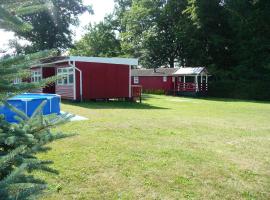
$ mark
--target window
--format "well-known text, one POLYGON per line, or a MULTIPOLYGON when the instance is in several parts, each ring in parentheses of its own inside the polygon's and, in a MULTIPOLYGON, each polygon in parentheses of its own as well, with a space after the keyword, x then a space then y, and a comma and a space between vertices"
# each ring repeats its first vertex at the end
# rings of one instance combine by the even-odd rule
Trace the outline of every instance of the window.
POLYGON ((172 81, 174 84, 175 80, 175 77, 172 77, 172 81))
POLYGON ((59 79, 57 81, 57 85, 72 85, 74 82, 74 71, 72 67, 67 67, 69 68, 58 68, 57 71, 57 76, 59 76, 59 79))
POLYGON ((180 77, 182 76, 178 77, 178 81, 181 82, 182 82, 182 77, 180 77))
POLYGON ((40 70, 38 71, 32 71, 31 74, 31 82, 40 82, 42 78, 41 71, 40 70))
POLYGON ((138 76, 134 76, 134 84, 139 84, 139 77, 138 76))
POLYGON ((163 76, 163 82, 167 82, 167 76, 163 76))
POLYGON ((13 80, 13 84, 20 84, 22 81, 22 79, 20 78, 16 78, 13 80))

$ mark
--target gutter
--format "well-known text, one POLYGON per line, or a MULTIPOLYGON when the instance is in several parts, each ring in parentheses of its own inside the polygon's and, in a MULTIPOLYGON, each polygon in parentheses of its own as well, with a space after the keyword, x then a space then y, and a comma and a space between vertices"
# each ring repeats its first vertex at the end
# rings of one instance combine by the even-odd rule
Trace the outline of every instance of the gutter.
POLYGON ((74 95, 74 100, 76 100, 76 83, 77 85, 76 78, 76 70, 79 71, 80 77, 80 101, 82 101, 82 71, 78 68, 76 67, 75 62, 76 61, 71 61, 69 60, 68 62, 71 67, 73 67, 74 73, 74 92, 73 97, 74 95), (71 63, 72 62, 74 63, 71 63))

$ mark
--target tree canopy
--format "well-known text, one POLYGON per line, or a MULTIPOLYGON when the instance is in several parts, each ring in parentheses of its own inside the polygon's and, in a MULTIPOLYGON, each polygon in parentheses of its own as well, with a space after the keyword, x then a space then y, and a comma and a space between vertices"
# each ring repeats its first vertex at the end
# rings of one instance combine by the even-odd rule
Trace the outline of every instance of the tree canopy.
POLYGON ((105 22, 100 22, 100 23, 93 25, 90 24, 87 29, 88 32, 84 35, 80 41, 76 42, 75 43, 75 48, 71 49, 70 53, 73 55, 82 56, 111 57, 115 57, 120 55, 121 49, 120 45, 120 41, 117 39, 116 34, 112 29, 110 24, 105 22))
MULTIPOLYGON (((236 91, 244 85, 246 89, 244 93, 255 93, 270 84, 270 20, 269 15, 270 1, 266 0, 250 0, 248 1, 236 0, 130 0, 115 0, 115 8, 112 14, 106 18, 106 23, 111 25, 105 30, 99 29, 99 35, 105 35, 102 33, 109 32, 114 34, 114 45, 118 47, 120 43, 120 52, 117 56, 122 56, 135 57, 140 59, 140 64, 144 67, 156 67, 165 66, 174 67, 175 62, 179 63, 182 67, 189 66, 207 66, 210 73, 214 75, 212 80, 219 81, 217 80, 235 81, 228 84, 222 84, 218 87, 225 87, 231 89, 227 91, 236 91), (233 88, 242 81, 242 84, 237 89, 233 88), (250 84, 250 80, 255 81, 253 85, 246 84, 245 81, 250 84)), ((88 55, 107 55, 108 50, 106 45, 107 41, 110 47, 112 44, 105 39, 99 40, 99 45, 86 41, 92 41, 94 33, 93 29, 89 29, 89 33, 85 34, 92 37, 85 37, 76 44, 78 50, 82 47, 78 44, 86 44, 82 49, 90 49, 97 47, 97 52, 88 52, 88 55)), ((230 93, 226 96, 232 96, 230 93)))
MULTIPOLYGON (((52 0, 48 1, 40 1, 44 3, 42 9, 39 9, 34 12, 20 12, 20 16, 22 20, 32 27, 32 29, 28 31, 22 30, 23 31, 17 30, 15 31, 16 35, 31 42, 31 45, 27 45, 24 49, 25 53, 30 53, 42 50, 55 49, 64 50, 72 46, 73 41, 71 26, 76 26, 79 24, 78 17, 81 14, 85 12, 93 12, 90 6, 84 6, 81 0, 52 0)), ((35 2, 28 1, 31 6, 35 5, 35 2)))

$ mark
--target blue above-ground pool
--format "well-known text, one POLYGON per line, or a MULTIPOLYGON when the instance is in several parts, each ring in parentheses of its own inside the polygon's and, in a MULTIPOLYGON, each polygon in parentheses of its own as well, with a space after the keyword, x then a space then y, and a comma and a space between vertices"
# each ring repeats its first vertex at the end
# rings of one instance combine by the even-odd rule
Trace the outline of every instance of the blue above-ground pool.
MULTIPOLYGON (((54 114, 52 113, 59 114, 60 114, 60 106, 61 98, 59 95, 53 94, 41 94, 25 93, 23 94, 17 95, 9 99, 8 100, 7 102, 13 106, 27 114, 27 116, 31 117, 34 112, 41 103, 46 100, 47 102, 44 107, 43 110, 43 115, 54 114)), ((14 118, 17 114, 15 113, 5 106, 0 106, 0 114, 2 114, 5 116, 5 120, 9 122, 16 122, 18 121, 14 118)))

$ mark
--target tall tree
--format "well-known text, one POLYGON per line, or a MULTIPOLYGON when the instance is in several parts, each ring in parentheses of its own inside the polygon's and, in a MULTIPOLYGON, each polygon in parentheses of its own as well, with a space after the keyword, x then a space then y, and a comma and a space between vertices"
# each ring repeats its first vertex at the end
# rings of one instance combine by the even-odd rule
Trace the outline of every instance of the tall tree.
POLYGON ((85 56, 91 56, 112 57, 116 57, 120 55, 121 51, 120 41, 117 39, 116 34, 112 29, 111 25, 109 21, 105 21, 97 24, 93 25, 90 24, 87 29, 87 33, 77 42, 75 43, 74 48, 70 50, 70 54, 74 55, 85 56))
POLYGON ((82 0, 50 0, 46 2, 46 9, 40 10, 38 12, 30 13, 25 13, 22 15, 22 19, 33 27, 30 31, 17 32, 17 35, 31 42, 33 44, 27 47, 25 52, 35 52, 41 50, 53 49, 57 49, 61 50, 66 49, 72 45, 72 33, 71 26, 77 26, 79 22, 77 17, 84 12, 88 12, 92 13, 91 7, 83 5, 82 0))
POLYGON ((154 1, 148 0, 134 0, 131 5, 129 1, 117 2, 116 11, 117 15, 115 16, 122 18, 116 21, 121 22, 121 31, 120 33, 122 50, 125 54, 135 56, 140 58, 142 64, 147 67, 158 67, 162 65, 168 65, 173 68, 175 61, 180 62, 182 66, 197 64, 198 62, 195 56, 202 55, 203 47, 200 36, 196 31, 196 26, 195 26, 187 13, 185 13, 188 3, 186 0, 158 0, 154 1), (123 9, 120 5, 127 5, 123 9), (189 39, 193 36, 192 40, 189 39))
MULTIPOLYGON (((37 64, 39 59, 45 56, 50 56, 49 52, 43 52, 35 54, 0 59, 0 106, 2 110, 3 104, 13 112, 17 114, 18 124, 11 124, 5 121, 5 116, 0 115, 0 200, 22 200, 31 199, 40 195, 42 191, 46 188, 46 182, 34 176, 31 172, 36 171, 44 171, 56 174, 56 170, 49 167, 52 161, 40 160, 36 155, 37 153, 49 151, 51 149, 45 145, 54 140, 64 137, 62 134, 52 133, 50 128, 69 121, 69 116, 65 115, 56 116, 52 115, 44 117, 42 113, 43 108, 46 102, 43 102, 30 118, 23 112, 10 105, 5 99, 19 92, 22 92, 35 87, 39 87, 43 84, 22 83, 14 85, 12 82, 14 78, 25 77, 27 73, 27 68, 33 64, 37 64)), ((30 5, 25 3, 28 1, 17 1, 9 0, 4 2, 1 7, 0 22, 1 28, 8 30, 22 32, 31 29, 30 25, 18 18, 20 11, 26 12, 33 12, 47 7, 39 1, 30 1, 30 5), (35 6, 32 5, 35 2, 35 6)))

